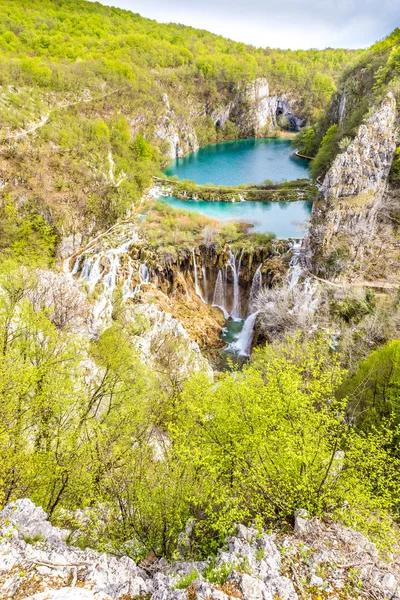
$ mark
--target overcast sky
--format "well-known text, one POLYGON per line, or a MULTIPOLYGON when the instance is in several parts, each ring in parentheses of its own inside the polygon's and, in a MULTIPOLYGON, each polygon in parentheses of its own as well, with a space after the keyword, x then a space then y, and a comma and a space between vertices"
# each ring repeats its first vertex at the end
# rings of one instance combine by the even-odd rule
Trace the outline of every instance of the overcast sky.
POLYGON ((400 0, 190 0, 101 0, 103 4, 112 5, 128 9, 161 22, 175 22, 206 29, 232 39, 263 47, 267 46, 293 49, 304 48, 346 47, 351 48, 366 47, 390 33, 395 27, 400 26, 400 0))

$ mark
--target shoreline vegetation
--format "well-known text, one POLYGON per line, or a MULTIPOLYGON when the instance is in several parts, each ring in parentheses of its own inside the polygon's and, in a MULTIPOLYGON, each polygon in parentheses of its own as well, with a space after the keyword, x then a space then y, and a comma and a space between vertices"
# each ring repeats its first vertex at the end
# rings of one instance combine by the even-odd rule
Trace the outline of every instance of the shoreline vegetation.
POLYGON ((268 182, 260 184, 244 184, 237 186, 227 186, 208 184, 197 184, 196 182, 188 180, 179 180, 173 177, 154 177, 155 184, 160 186, 160 195, 169 196, 174 196, 180 199, 187 200, 202 200, 212 202, 220 201, 225 202, 256 201, 282 202, 313 201, 316 199, 318 190, 310 179, 301 179, 280 183, 276 183, 268 182))

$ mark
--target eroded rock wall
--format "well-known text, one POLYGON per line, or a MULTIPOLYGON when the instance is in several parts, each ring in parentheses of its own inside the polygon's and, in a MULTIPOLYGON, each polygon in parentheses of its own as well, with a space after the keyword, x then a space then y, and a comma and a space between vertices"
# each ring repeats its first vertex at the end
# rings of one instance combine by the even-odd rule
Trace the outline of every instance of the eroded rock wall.
POLYGON ((312 266, 315 272, 327 276, 340 275, 351 263, 354 269, 375 234, 377 218, 383 205, 386 188, 395 150, 398 133, 396 129, 397 107, 393 96, 390 92, 373 115, 359 127, 357 135, 344 152, 337 155, 321 186, 320 199, 314 203, 308 240, 312 266))

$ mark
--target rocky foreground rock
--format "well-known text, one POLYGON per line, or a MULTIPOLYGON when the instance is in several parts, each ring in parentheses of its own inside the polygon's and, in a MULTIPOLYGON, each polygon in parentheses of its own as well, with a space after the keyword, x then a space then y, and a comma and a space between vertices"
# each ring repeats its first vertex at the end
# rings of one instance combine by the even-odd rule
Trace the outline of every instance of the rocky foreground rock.
POLYGON ((235 536, 231 537, 215 559, 202 562, 188 562, 184 560, 172 563, 160 559, 138 565, 128 557, 116 557, 96 552, 90 549, 82 550, 69 546, 66 542, 69 532, 52 526, 42 508, 36 506, 27 498, 7 506, 0 514, 0 598, 39 600, 130 600, 134 599, 165 600, 224 600, 235 598, 246 600, 295 600, 299 598, 321 599, 372 598, 400 600, 400 565, 393 556, 390 563, 380 559, 375 546, 360 534, 335 524, 308 519, 305 511, 299 511, 296 516, 294 533, 285 535, 269 534, 239 525, 235 536))

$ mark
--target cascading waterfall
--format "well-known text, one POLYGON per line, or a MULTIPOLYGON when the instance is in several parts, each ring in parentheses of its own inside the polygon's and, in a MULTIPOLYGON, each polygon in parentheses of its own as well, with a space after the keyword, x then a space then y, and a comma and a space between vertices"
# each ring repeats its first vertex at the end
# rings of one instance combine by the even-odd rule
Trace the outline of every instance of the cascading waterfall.
POLYGON ((301 246, 302 246, 301 242, 294 242, 292 246, 292 257, 290 263, 290 267, 287 273, 287 283, 289 288, 292 289, 297 286, 302 272, 302 268, 300 262, 300 256, 301 246))
POLYGON ((139 272, 141 279, 141 284, 148 284, 150 281, 150 273, 148 268, 146 264, 145 263, 141 263, 139 268, 139 272))
POLYGON ((290 262, 290 267, 287 274, 287 284, 289 289, 293 295, 293 307, 289 312, 304 313, 314 313, 319 303, 319 295, 316 294, 318 286, 317 282, 313 282, 311 277, 306 277, 303 282, 299 284, 300 277, 303 273, 303 269, 301 263, 301 252, 302 242, 294 242, 292 248, 292 258, 290 262))
POLYGON ((102 274, 100 270, 100 265, 102 256, 100 253, 96 258, 88 274, 87 280, 90 286, 90 289, 92 292, 98 282, 101 278, 102 274))
POLYGON ((194 269, 195 289, 195 291, 198 296, 202 301, 202 302, 206 304, 206 302, 203 297, 199 286, 198 277, 198 273, 196 259, 195 252, 193 248, 192 252, 194 269))
POLYGON ((125 280, 123 284, 122 289, 123 300, 126 301, 134 296, 136 292, 132 288, 132 278, 134 270, 133 267, 131 259, 129 257, 129 271, 127 279, 125 280))
POLYGON ((81 281, 83 279, 87 280, 89 276, 90 270, 91 265, 93 260, 93 257, 85 257, 80 277, 81 281))
POLYGON ((203 256, 202 258, 202 267, 203 279, 203 283, 204 299, 207 304, 208 302, 208 294, 207 277, 206 268, 203 256))
POLYGON ((244 322, 242 330, 239 335, 237 340, 231 346, 230 350, 232 350, 241 356, 250 356, 255 324, 258 313, 258 310, 248 316, 244 322))
POLYGON ((133 289, 132 284, 132 280, 134 269, 132 263, 132 261, 129 256, 129 271, 128 278, 124 282, 122 287, 123 295, 123 300, 126 301, 131 298, 135 297, 140 291, 143 284, 148 284, 150 281, 150 275, 148 267, 145 263, 141 263, 138 270, 141 281, 133 289))
MULTIPOLYGON (((79 269, 81 263, 82 257, 82 255, 79 255, 74 264, 74 266, 71 272, 72 277, 73 276, 76 275, 79 269)), ((68 269, 67 267, 67 271, 68 273, 68 269)))
POLYGON ((254 275, 250 292, 249 296, 248 309, 248 316, 250 316, 254 303, 258 295, 262 288, 262 277, 261 268, 263 263, 261 263, 257 269, 254 275))
POLYGON ((231 314, 231 317, 236 320, 240 319, 240 310, 241 312, 240 299, 239 278, 240 274, 241 262, 243 254, 243 248, 239 258, 238 264, 236 266, 236 257, 230 249, 229 254, 229 259, 227 264, 229 265, 232 271, 233 277, 233 302, 231 314))
POLYGON ((229 318, 229 314, 226 308, 226 297, 225 290, 226 284, 222 268, 218 272, 215 286, 213 299, 212 306, 219 308, 223 313, 226 320, 229 318))

